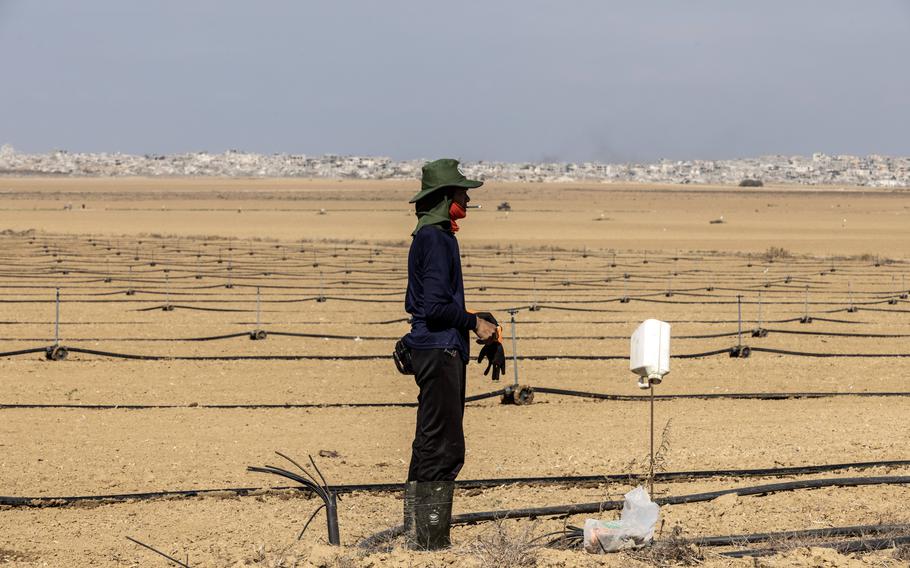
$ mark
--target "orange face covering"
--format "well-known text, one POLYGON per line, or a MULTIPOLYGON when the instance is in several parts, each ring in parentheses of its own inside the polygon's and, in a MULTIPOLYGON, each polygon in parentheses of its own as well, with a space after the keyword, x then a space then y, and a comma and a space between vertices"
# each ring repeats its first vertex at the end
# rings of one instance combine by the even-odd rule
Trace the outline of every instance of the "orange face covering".
POLYGON ((458 231, 459 229, 457 222, 458 219, 462 219, 466 217, 466 210, 464 207, 453 201, 450 206, 449 214, 450 214, 451 225, 451 229, 453 233, 458 231))

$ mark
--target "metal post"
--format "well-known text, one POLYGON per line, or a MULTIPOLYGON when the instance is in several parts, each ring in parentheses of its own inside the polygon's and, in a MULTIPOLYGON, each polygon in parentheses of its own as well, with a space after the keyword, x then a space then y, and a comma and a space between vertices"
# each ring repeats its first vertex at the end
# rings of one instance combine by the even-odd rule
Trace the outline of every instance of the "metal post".
POLYGON ((654 492, 654 469, 655 471, 654 462, 654 389, 653 385, 650 385, 650 395, 649 399, 650 409, 650 453, 649 476, 648 474, 649 482, 649 493, 653 498, 654 492))
POLYGON ((760 290, 758 293, 758 328, 761 329, 762 327, 762 294, 760 290))
POLYGON ((849 311, 853 312, 853 306, 854 308, 852 289, 852 285, 851 281, 848 281, 848 291, 849 311))
POLYGON ((516 325, 516 317, 515 319, 516 310, 509 310, 511 318, 511 327, 512 347, 513 361, 514 381, 513 386, 517 387, 519 383, 519 379, 517 359, 517 348, 516 325))
POLYGON ((260 288, 258 285, 256 288, 256 331, 260 331, 260 288))
POLYGON ((738 318, 738 346, 741 347, 742 345, 742 296, 737 294, 738 318))
POLYGON ((809 285, 806 285, 805 290, 805 297, 804 310, 804 314, 807 321, 808 319, 808 307, 809 289, 809 285))
POLYGON ((169 283, 169 273, 165 271, 166 285, 166 306, 170 306, 170 299, 169 292, 170 294, 169 283))
POLYGON ((59 286, 56 290, 56 305, 55 328, 55 334, 54 345, 55 347, 59 345, 59 334, 60 312, 60 289, 59 286))

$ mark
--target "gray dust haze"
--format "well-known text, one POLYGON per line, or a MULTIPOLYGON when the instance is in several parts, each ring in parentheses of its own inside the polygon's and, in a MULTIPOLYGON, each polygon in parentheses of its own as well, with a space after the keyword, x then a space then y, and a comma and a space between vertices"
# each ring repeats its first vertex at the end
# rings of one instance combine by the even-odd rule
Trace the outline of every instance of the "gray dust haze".
POLYGON ((0 142, 30 153, 60 148, 88 152, 166 153, 236 149, 257 152, 381 155, 402 159, 451 155, 470 160, 652 161, 657 159, 729 158, 770 154, 910 154, 910 75, 906 71, 910 42, 910 13, 907 2, 771 1, 536 2, 513 0, 490 2, 417 2, 179 1, 131 2, 120 0, 46 1, 0 1, 0 53, 4 53, 0 106, 0 142))

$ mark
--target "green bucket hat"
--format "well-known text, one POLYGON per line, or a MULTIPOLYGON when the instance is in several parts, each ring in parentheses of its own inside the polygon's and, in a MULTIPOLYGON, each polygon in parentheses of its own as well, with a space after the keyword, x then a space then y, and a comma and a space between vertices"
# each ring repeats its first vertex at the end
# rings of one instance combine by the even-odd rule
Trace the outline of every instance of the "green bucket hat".
POLYGON ((409 203, 414 203, 438 189, 446 187, 460 187, 468 189, 479 187, 483 185, 483 181, 471 180, 467 179, 458 168, 459 160, 445 158, 426 163, 422 169, 421 190, 410 199, 409 203))

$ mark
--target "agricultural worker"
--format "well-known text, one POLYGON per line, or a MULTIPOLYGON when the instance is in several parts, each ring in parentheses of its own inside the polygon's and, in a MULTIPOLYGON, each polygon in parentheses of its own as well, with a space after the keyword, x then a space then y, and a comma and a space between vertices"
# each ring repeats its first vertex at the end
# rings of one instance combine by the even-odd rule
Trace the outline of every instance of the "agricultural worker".
POLYGON ((496 377, 505 365, 498 328, 494 318, 488 313, 475 314, 466 310, 459 246, 455 234, 459 229, 458 221, 465 218, 469 203, 468 189, 480 187, 484 182, 466 179, 454 159, 440 159, 423 165, 420 191, 411 198, 418 219, 408 257, 408 283, 404 307, 411 316, 412 330, 400 340, 410 353, 410 362, 419 390, 416 426, 405 496, 404 526, 411 546, 423 549, 436 549, 448 546, 454 482, 464 463, 465 449, 463 418, 465 395, 466 365, 470 358, 469 331, 476 333, 478 343, 486 344, 480 355, 488 358, 496 377))

